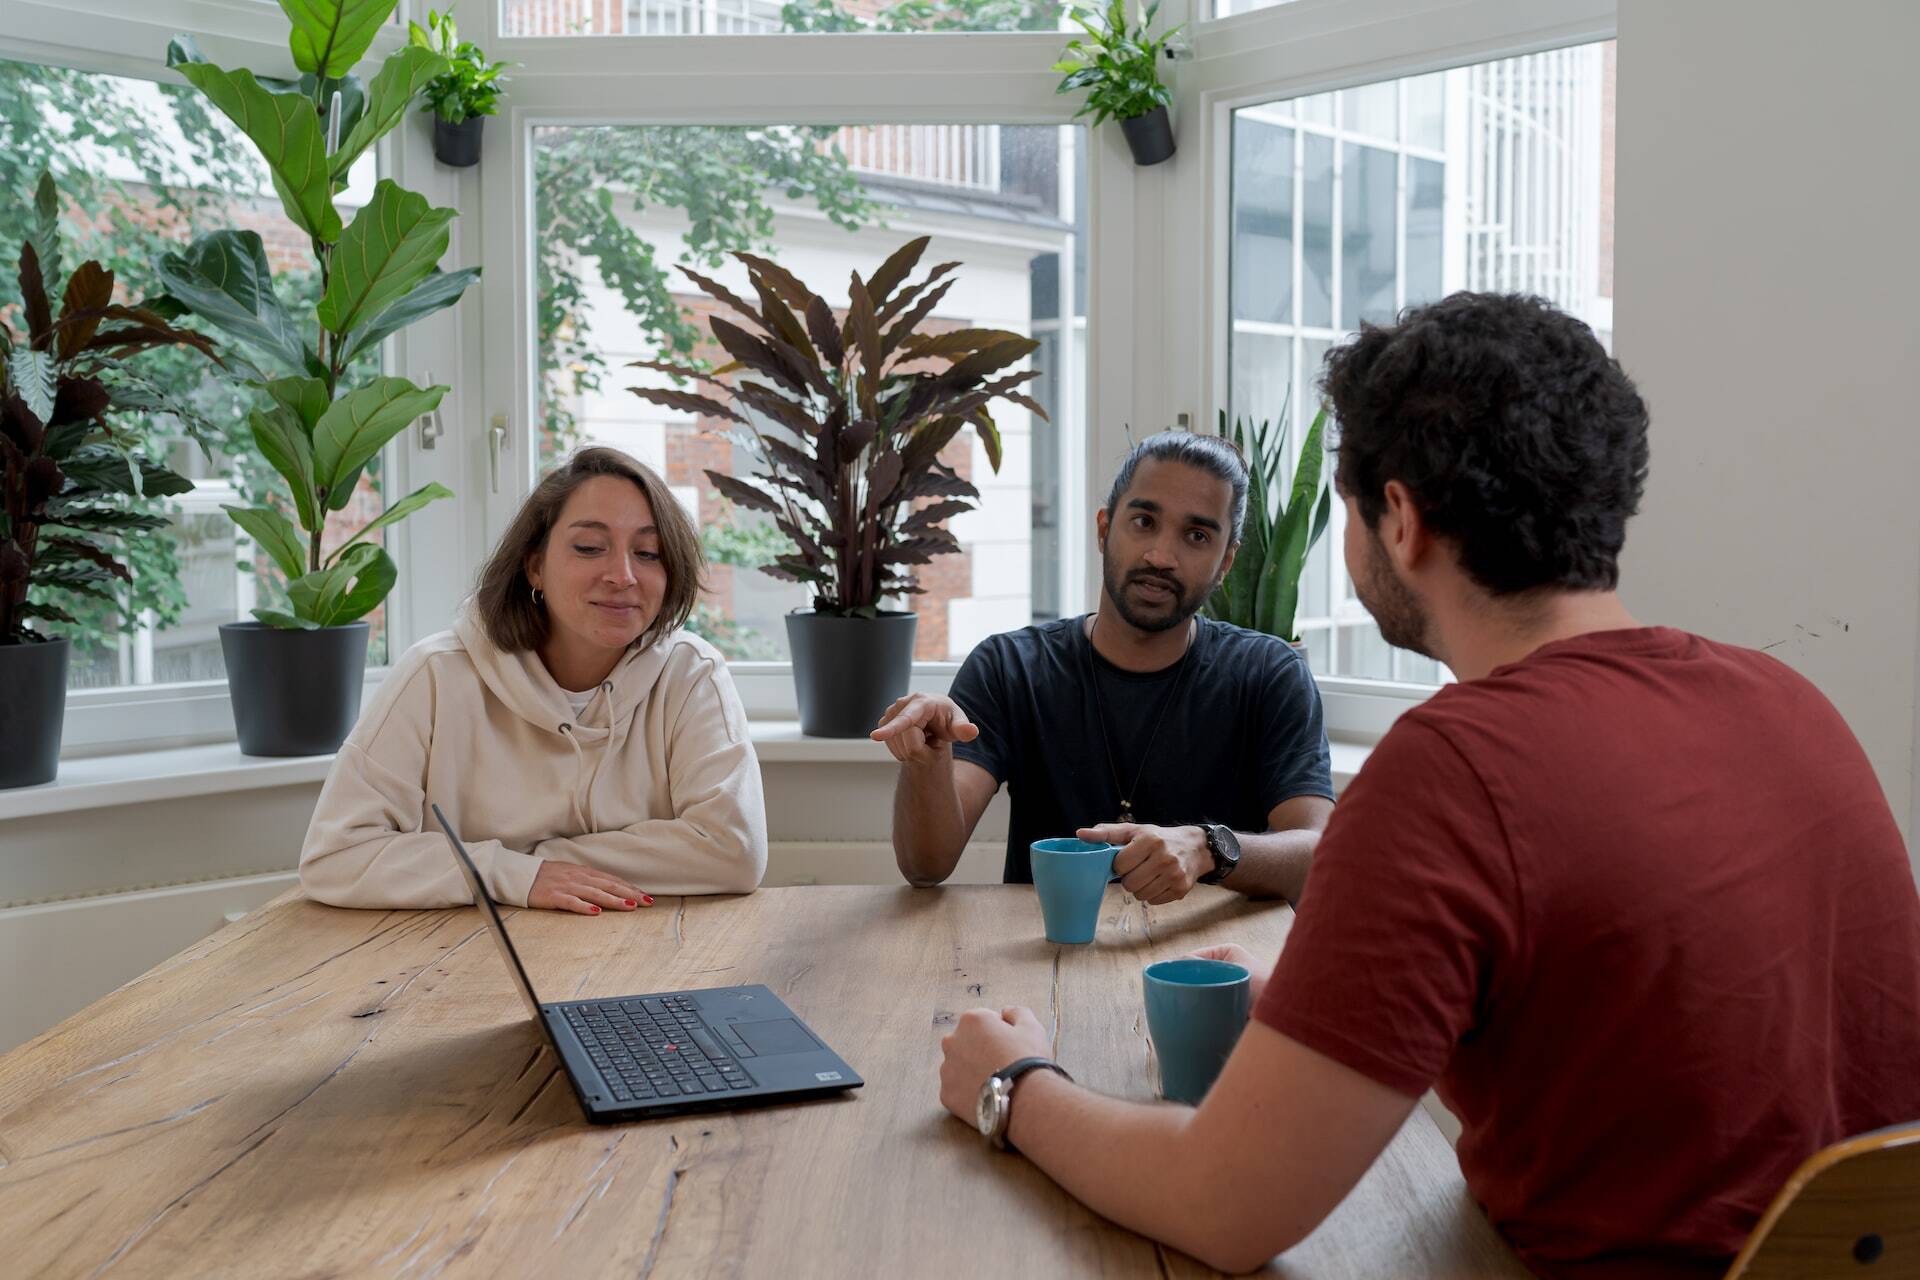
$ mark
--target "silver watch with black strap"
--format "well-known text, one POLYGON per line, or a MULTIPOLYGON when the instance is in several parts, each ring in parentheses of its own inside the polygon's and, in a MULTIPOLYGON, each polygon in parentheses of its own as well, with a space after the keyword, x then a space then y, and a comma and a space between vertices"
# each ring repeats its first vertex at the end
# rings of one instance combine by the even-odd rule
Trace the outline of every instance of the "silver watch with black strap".
POLYGON ((1010 1125, 1011 1101, 1015 1082, 1028 1071, 1039 1068, 1052 1070, 1071 1082, 1072 1078, 1066 1070, 1049 1059, 1035 1056, 1017 1060, 990 1076, 982 1086, 977 1104, 976 1121, 979 1132, 999 1149, 1012 1150, 1007 1134, 1010 1125))
POLYGON ((1237 836, 1229 827, 1215 823, 1201 823, 1213 861, 1213 869, 1198 877, 1198 883, 1209 884, 1219 884, 1237 868, 1242 854, 1237 836))

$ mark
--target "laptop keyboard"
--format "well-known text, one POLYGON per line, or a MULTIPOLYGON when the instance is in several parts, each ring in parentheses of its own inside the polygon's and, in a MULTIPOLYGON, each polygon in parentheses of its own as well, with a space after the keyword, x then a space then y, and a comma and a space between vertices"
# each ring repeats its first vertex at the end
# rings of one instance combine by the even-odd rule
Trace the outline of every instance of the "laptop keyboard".
POLYGON ((718 1043, 700 1023, 692 999, 682 996, 661 996, 564 1007, 566 1018, 618 1102, 640 1102, 666 1098, 724 1095, 754 1087, 754 1082, 731 1053, 718 1043))

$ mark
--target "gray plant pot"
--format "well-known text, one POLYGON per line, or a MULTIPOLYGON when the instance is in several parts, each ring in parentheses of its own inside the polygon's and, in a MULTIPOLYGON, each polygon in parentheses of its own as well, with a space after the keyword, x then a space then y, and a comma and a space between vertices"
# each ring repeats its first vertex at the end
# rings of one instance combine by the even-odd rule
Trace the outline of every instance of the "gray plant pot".
POLYGON ((916 613, 883 613, 875 618, 842 617, 801 611, 786 617, 802 733, 815 737, 854 738, 869 735, 888 705, 908 691, 917 625, 916 613))
POLYGON ((471 116, 458 123, 450 123, 436 116, 434 120, 433 142, 436 159, 441 163, 450 167, 472 167, 480 161, 484 116, 471 116))
POLYGON ((328 754, 338 749, 358 719, 370 626, 361 622, 309 631, 277 629, 258 622, 235 622, 219 627, 240 751, 245 755, 278 757, 328 754))
POLYGON ((52 781, 56 777, 63 727, 67 672, 71 643, 66 637, 0 646, 0 789, 36 785, 52 781))
POLYGON ((1145 115, 1121 120, 1120 125, 1136 164, 1143 167, 1158 164, 1170 158, 1175 152, 1175 142, 1167 107, 1158 107, 1145 115))

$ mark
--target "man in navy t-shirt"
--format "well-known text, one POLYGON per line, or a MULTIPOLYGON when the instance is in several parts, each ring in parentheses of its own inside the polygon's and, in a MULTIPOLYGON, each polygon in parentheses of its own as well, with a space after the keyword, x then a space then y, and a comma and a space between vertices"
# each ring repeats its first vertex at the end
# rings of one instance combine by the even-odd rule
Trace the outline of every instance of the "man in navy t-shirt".
POLYGON ((1232 564, 1245 514, 1248 474, 1239 453, 1219 438, 1169 430, 1144 440, 1129 454, 1096 521, 1105 585, 1097 612, 990 637, 967 658, 947 698, 916 693, 892 705, 873 734, 904 764, 895 790, 894 843, 898 864, 910 883, 929 886, 950 875, 988 802, 1004 783, 1012 801, 1004 880, 1030 883, 1029 846, 1039 839, 1073 836, 1121 845, 1114 867, 1126 889, 1148 904, 1177 901, 1197 883, 1217 883, 1250 895, 1299 898, 1315 843, 1333 808, 1329 762, 1319 694, 1303 658, 1278 638, 1195 616, 1232 564))

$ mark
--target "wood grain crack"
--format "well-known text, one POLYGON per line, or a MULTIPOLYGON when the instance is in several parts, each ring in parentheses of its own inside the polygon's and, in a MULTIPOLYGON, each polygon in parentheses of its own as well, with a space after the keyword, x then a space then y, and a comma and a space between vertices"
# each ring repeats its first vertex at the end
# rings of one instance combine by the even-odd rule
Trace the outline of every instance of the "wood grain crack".
MULTIPOLYGON (((678 1183, 684 1171, 670 1164, 658 1218, 648 1249, 639 1272, 639 1280, 650 1280, 668 1229, 670 1216, 675 1204, 678 1183)), ((677 1142, 673 1148, 677 1151, 677 1142)))
POLYGON ((1156 1242, 1155 1247, 1155 1258, 1159 1275, 1165 1280, 1170 1280, 1171 1273, 1166 1254, 1165 1246, 1156 1242))
MULTIPOLYGON (((255 1128, 254 1132, 275 1124, 315 1095, 323 1087, 342 1072, 379 1034, 381 1024, 375 1024, 352 1050, 323 1077, 297 1099, 255 1128)), ((438 963, 443 963, 464 946, 486 930, 482 927, 474 930, 437 960, 425 963, 403 982, 392 989, 370 1013, 381 1011, 396 1001, 423 975, 438 963)))
POLYGON ((685 941, 684 923, 687 905, 686 899, 682 897, 676 910, 674 923, 676 946, 683 946, 685 941))
POLYGON ((1054 1061, 1059 1061, 1060 1016, 1060 981, 1062 948, 1056 947, 1052 964, 1052 978, 1050 992, 1050 1029, 1051 1055, 1054 1061))
POLYGON ((590 1184, 565 1219, 556 1230, 553 1239, 558 1240, 584 1212, 589 1202, 603 1197, 620 1171, 616 1168, 595 1185, 593 1181, 614 1157, 618 1149, 628 1135, 622 1134, 608 1145, 599 1163, 583 1179, 590 1184))
POLYGON ((275 1134, 277 1130, 271 1130, 249 1142, 230 1159, 170 1200, 129 1236, 120 1245, 91 1275, 95 1280, 119 1262, 170 1213, 261 1146, 275 1134))
POLYGON ((69 1142, 42 1152, 37 1152, 26 1158, 35 1159, 72 1150, 92 1144, 143 1130, 173 1123, 197 1114, 220 1101, 227 1095, 223 1093, 207 1099, 167 1116, 69 1142))
POLYGON ((528 1098, 507 1122, 509 1126, 517 1122, 530 1110, 543 1094, 548 1086, 559 1076, 561 1069, 557 1066, 543 1079, 540 1085, 528 1098))

